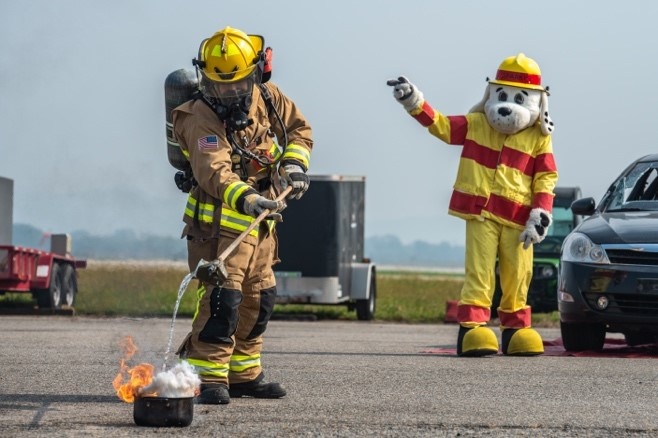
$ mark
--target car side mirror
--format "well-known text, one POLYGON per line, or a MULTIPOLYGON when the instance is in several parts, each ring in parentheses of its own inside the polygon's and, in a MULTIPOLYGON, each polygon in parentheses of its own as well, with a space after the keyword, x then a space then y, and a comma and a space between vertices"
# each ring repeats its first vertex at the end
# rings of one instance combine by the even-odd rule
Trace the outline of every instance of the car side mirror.
POLYGON ((571 211, 575 214, 579 215, 588 216, 592 215, 595 211, 595 200, 591 196, 587 198, 579 199, 575 201, 571 204, 571 211))

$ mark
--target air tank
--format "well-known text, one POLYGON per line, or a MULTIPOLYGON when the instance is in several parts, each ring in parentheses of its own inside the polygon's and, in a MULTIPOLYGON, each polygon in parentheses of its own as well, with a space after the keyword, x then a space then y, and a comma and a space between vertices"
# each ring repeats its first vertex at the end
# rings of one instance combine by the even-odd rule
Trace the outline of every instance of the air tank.
POLYGON ((173 127, 172 110, 178 106, 192 99, 194 94, 198 89, 198 79, 195 71, 191 69, 179 69, 172 72, 166 77, 164 86, 165 92, 166 126, 167 153, 169 162, 173 167, 179 170, 185 170, 187 166, 187 161, 180 148, 180 147, 173 134, 173 127))

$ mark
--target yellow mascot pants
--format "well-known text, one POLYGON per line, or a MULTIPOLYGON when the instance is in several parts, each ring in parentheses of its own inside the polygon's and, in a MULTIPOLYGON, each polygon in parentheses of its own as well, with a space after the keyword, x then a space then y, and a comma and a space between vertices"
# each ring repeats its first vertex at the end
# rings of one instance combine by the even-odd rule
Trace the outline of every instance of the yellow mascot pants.
POLYGON ((462 326, 470 328, 486 324, 490 319, 490 309, 495 288, 495 271, 496 261, 498 257, 502 295, 498 312, 502 328, 521 328, 530 327, 531 312, 526 303, 528 290, 532 276, 533 252, 532 247, 524 250, 519 238, 522 231, 490 220, 474 219, 466 221, 465 278, 458 307, 458 321, 462 326))

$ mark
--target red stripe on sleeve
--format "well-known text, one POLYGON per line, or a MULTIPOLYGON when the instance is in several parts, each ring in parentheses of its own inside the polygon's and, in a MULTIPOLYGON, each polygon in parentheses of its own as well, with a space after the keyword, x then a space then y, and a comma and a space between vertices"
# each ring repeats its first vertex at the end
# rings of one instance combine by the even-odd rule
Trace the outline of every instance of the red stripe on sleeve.
POLYGON ((555 163, 553 153, 547 153, 545 154, 541 154, 536 157, 535 162, 535 173, 542 172, 554 172, 558 170, 555 163))
POLYGON ((468 122, 465 116, 448 116, 451 131, 450 144, 456 145, 460 145, 465 144, 468 127, 468 122))
POLYGON ((533 202, 533 208, 541 208, 549 212, 552 212, 552 208, 554 197, 550 194, 542 192, 534 193, 533 202))
POLYGON ((434 121, 435 112, 433 108, 425 100, 422 106, 422 110, 420 113, 413 116, 419 123, 426 127, 430 126, 434 121))

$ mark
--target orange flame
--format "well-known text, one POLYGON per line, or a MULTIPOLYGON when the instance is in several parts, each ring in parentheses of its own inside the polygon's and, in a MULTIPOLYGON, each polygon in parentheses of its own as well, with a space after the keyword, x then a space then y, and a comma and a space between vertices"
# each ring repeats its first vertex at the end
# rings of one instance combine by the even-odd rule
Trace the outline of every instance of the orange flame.
POLYGON ((157 396, 157 394, 142 394, 140 390, 151 383, 153 376, 154 366, 147 363, 140 364, 131 368, 126 363, 138 350, 130 336, 122 338, 119 342, 119 346, 123 351, 124 356, 120 362, 120 371, 113 381, 113 386, 119 398, 123 401, 130 403, 134 402, 135 396, 157 396), (124 384, 124 377, 126 381, 124 384))

